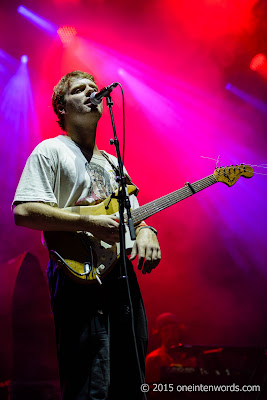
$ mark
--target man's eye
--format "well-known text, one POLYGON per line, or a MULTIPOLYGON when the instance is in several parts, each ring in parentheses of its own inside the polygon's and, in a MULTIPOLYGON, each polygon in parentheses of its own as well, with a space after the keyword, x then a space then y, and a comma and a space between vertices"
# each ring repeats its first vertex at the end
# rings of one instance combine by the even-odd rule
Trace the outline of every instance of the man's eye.
POLYGON ((79 93, 83 90, 80 88, 76 88, 78 89, 75 89, 74 93, 79 93))

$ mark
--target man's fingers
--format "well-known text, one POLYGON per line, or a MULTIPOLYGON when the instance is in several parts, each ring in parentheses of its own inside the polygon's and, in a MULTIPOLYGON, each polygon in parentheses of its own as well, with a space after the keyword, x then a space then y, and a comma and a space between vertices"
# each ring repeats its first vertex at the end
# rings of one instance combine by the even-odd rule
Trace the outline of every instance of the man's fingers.
POLYGON ((137 254, 137 244, 135 240, 131 253, 130 260, 134 260, 137 254))
POLYGON ((138 269, 142 269, 142 267, 144 262, 145 256, 146 258, 146 253, 145 249, 141 246, 138 246, 138 250, 137 248, 139 254, 138 265, 138 269))
POLYGON ((159 263, 161 259, 161 253, 160 249, 156 248, 152 248, 154 249, 148 249, 144 262, 142 273, 145 274, 145 273, 149 273, 153 270, 152 269, 156 268, 159 263))
POLYGON ((145 250, 142 248, 140 248, 142 249, 138 248, 139 252, 138 267, 139 271, 140 270, 142 269, 145 257, 145 250))
POLYGON ((139 233, 136 241, 134 244, 131 254, 130 260, 133 260, 139 252, 138 260, 138 264, 137 266, 140 271, 141 269, 143 274, 150 273, 159 263, 161 258, 161 254, 159 245, 156 237, 153 232, 148 232, 147 233, 145 229, 139 233))
POLYGON ((156 267, 159 263, 161 259, 161 253, 160 249, 155 248, 153 251, 151 267, 151 269, 156 268, 156 267))
POLYGON ((150 260, 146 260, 144 264, 143 271, 142 271, 144 275, 146 273, 150 273, 152 269, 152 262, 150 260))
POLYGON ((144 257, 140 257, 139 255, 138 264, 138 269, 141 270, 143 266, 144 261, 144 257))
POLYGON ((153 252, 151 248, 148 248, 146 252, 145 260, 142 272, 143 274, 148 273, 150 269, 150 265, 152 261, 152 258, 153 252))

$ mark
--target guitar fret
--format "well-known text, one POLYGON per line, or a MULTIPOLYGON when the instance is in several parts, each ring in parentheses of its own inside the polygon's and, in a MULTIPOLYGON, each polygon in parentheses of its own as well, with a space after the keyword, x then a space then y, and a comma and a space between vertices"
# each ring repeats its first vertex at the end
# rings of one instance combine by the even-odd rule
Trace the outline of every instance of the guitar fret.
POLYGON ((217 182, 217 181, 214 175, 210 175, 210 176, 204 178, 192 184, 192 186, 196 192, 198 192, 208 187, 217 182))

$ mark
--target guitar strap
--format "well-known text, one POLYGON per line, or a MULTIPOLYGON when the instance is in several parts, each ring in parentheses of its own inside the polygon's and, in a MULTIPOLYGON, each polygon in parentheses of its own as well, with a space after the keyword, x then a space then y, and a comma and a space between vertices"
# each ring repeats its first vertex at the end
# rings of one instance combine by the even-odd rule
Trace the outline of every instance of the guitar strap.
MULTIPOLYGON (((100 151, 101 153, 104 157, 109 163, 114 171, 117 177, 119 177, 120 176, 119 171, 119 169, 109 157, 107 153, 105 151, 101 150, 100 151)), ((137 195, 139 191, 138 187, 133 183, 129 175, 125 172, 126 182, 127 185, 134 185, 136 188, 135 195, 137 195)))

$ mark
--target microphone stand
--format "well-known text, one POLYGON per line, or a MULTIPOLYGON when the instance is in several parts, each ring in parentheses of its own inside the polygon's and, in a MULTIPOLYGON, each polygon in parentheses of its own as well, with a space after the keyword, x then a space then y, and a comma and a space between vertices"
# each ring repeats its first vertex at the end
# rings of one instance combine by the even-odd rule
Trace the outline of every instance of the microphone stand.
MULTIPOLYGON (((113 130, 114 136, 114 141, 112 138, 109 143, 115 145, 118 162, 118 166, 120 175, 118 178, 119 182, 119 188, 118 195, 119 209, 120 221, 119 225, 120 239, 120 252, 123 261, 122 264, 124 267, 124 273, 126 273, 126 245, 125 240, 124 217, 124 211, 126 208, 128 224, 131 238, 132 240, 136 239, 134 226, 133 221, 131 215, 131 208, 128 191, 126 184, 126 179, 124 174, 121 156, 120 151, 118 138, 117 137, 112 108, 113 104, 110 93, 106 98, 108 108, 109 108, 113 130)), ((121 278, 123 278, 121 269, 121 278)), ((125 278, 128 276, 126 274, 125 278)))
MULTIPOLYGON (((118 177, 119 183, 119 187, 117 199, 118 199, 120 220, 119 224, 120 240, 120 253, 122 257, 122 263, 120 263, 120 275, 119 277, 123 291, 125 292, 125 285, 126 287, 126 291, 128 294, 129 306, 125 305, 124 313, 126 317, 130 314, 134 345, 138 370, 140 379, 140 386, 143 382, 143 379, 140 364, 139 356, 137 346, 134 324, 133 308, 132 303, 127 271, 126 250, 125 236, 124 221, 124 211, 126 208, 127 214, 127 221, 129 228, 131 239, 134 240, 136 239, 134 226, 133 221, 131 216, 130 203, 128 191, 126 184, 126 179, 124 174, 122 161, 119 146, 119 142, 117 137, 113 114, 112 108, 113 104, 110 93, 106 97, 107 106, 108 106, 110 113, 114 136, 114 140, 112 139, 110 140, 110 144, 115 145, 118 162, 119 174, 121 175, 118 177)), ((142 397, 146 400, 146 395, 144 392, 142 397)))

